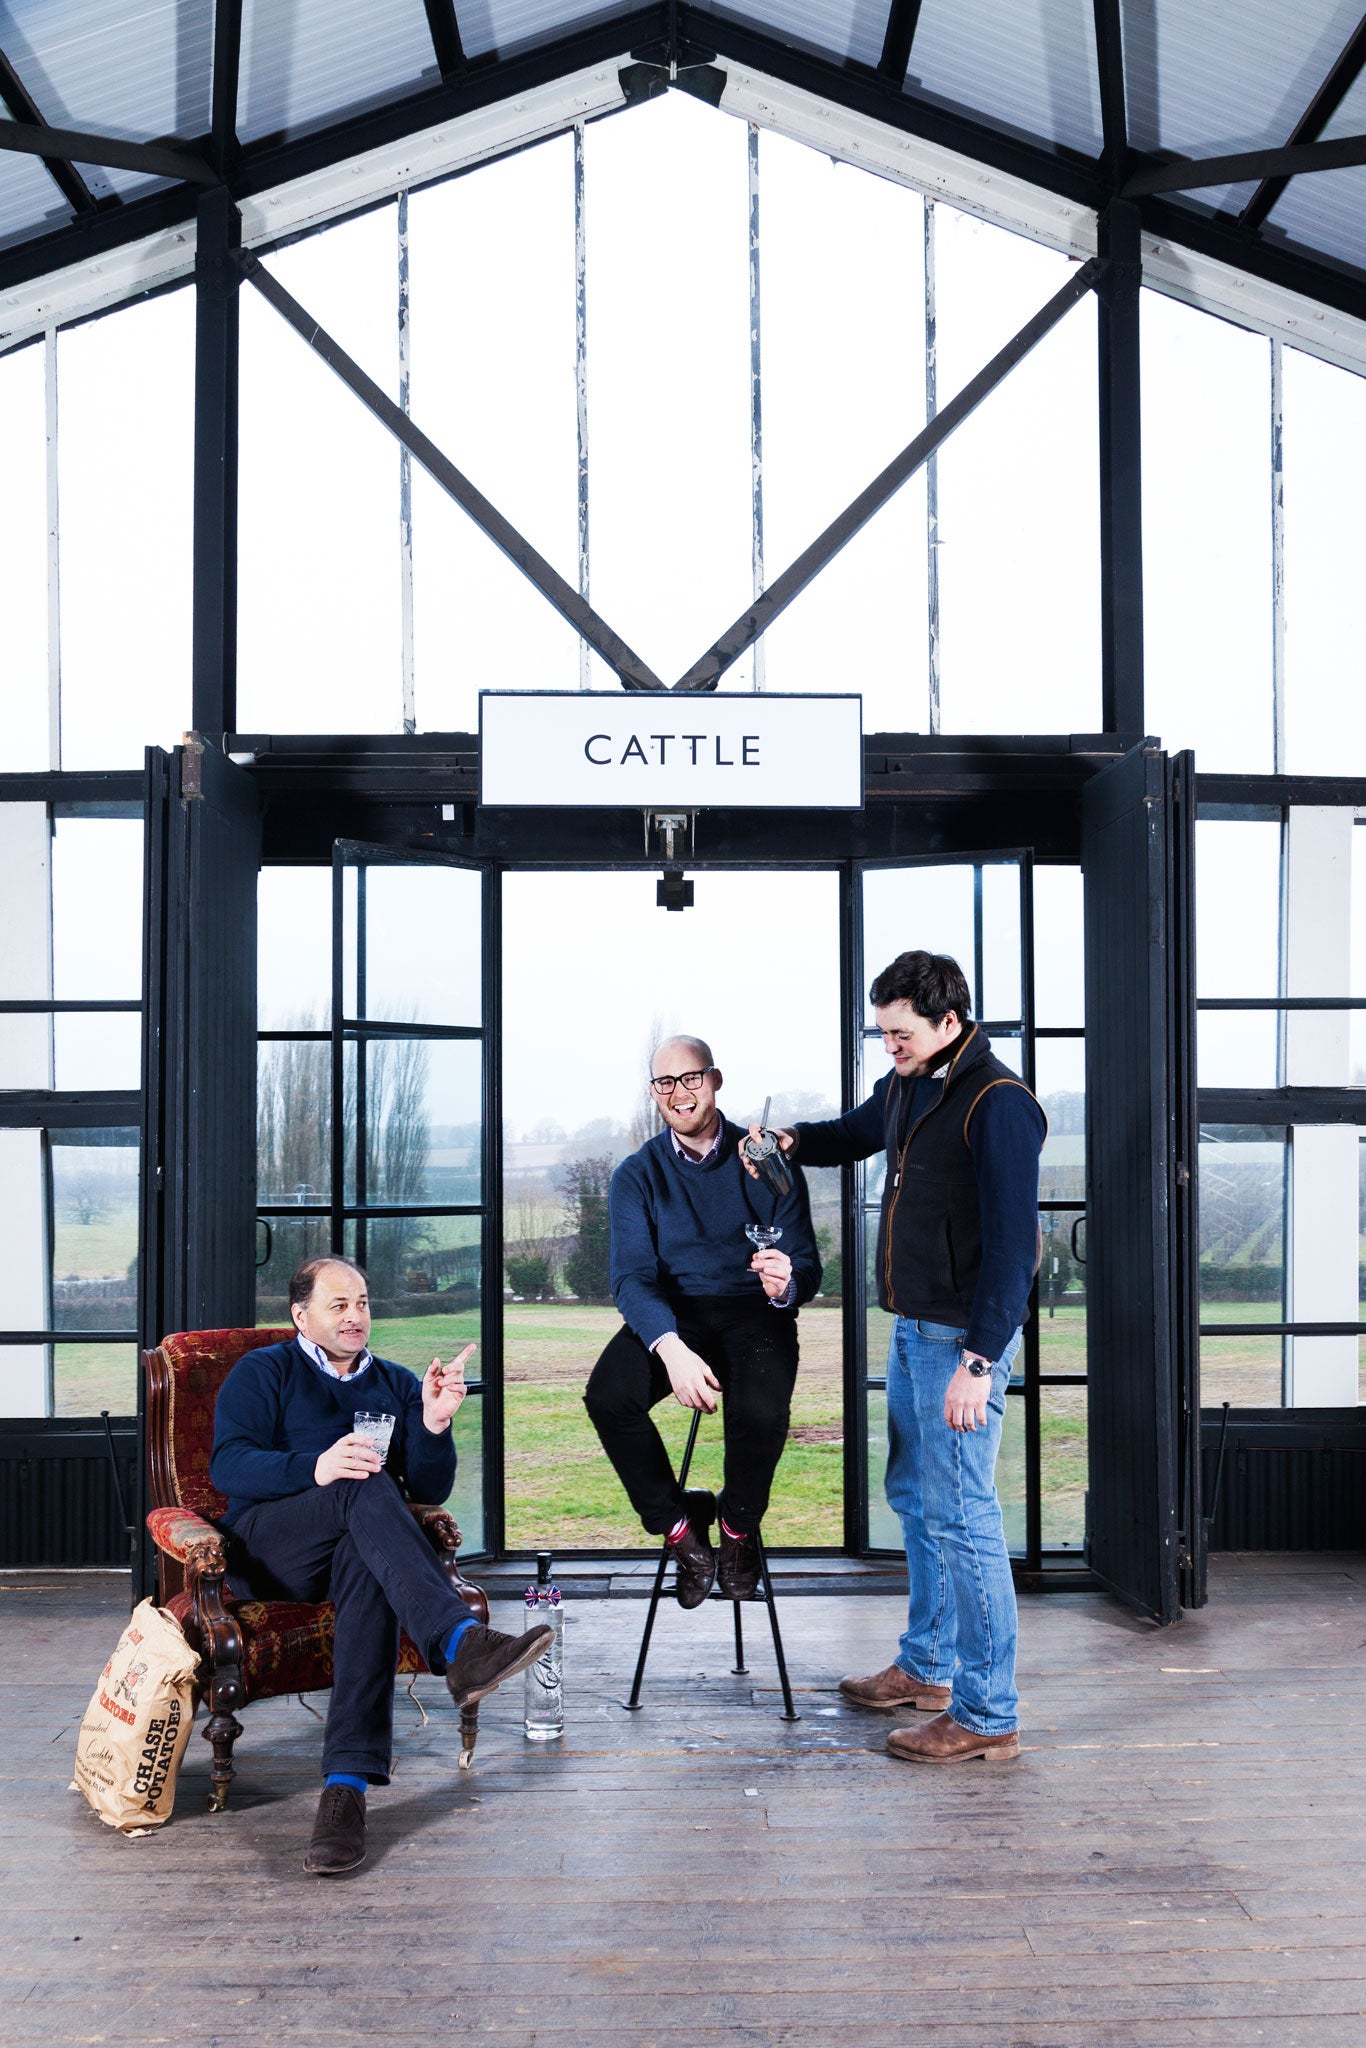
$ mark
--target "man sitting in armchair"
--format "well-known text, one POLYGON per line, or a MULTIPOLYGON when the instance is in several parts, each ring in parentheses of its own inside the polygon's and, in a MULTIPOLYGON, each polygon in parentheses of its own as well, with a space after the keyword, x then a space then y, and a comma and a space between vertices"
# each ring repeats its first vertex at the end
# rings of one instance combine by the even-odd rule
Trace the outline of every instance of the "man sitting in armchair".
POLYGON ((218 1396, 210 1477, 229 1502, 224 1521, 231 1543, 230 1589, 239 1597, 334 1602, 334 1676, 323 1747, 324 1789, 303 1867, 314 1874, 333 1875, 355 1868, 365 1859, 366 1785, 388 1783, 391 1757, 394 1681, 400 1625, 461 1706, 480 1699, 540 1656, 552 1636, 549 1627, 513 1637, 484 1626, 455 1592, 405 1504, 405 1498, 441 1503, 450 1493, 457 1465, 450 1423, 466 1392, 462 1368, 469 1351, 444 1366, 436 1358, 420 1381, 404 1367, 372 1356, 367 1347, 371 1323, 365 1274, 338 1258, 316 1258, 301 1265, 289 1284, 295 1339, 250 1352, 229 1373, 218 1396), (353 1425, 358 1412, 390 1413, 396 1420, 386 1459, 353 1425))

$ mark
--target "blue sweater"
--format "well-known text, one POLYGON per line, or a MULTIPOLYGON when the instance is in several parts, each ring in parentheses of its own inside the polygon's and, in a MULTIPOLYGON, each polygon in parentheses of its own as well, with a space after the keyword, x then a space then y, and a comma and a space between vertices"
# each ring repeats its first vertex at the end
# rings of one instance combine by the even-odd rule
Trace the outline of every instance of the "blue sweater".
POLYGON ((363 1374, 334 1381, 310 1360, 296 1341, 289 1340, 246 1353, 228 1374, 217 1399, 210 1479, 229 1500, 224 1522, 228 1528, 251 1505, 301 1492, 313 1485, 317 1456, 352 1431, 355 1412, 393 1413, 396 1421, 385 1467, 413 1501, 440 1504, 450 1495, 456 1468, 456 1453, 449 1428, 435 1435, 424 1425, 420 1380, 404 1366, 374 1357, 363 1374))
POLYGON ((725 1121, 720 1145, 712 1157, 698 1164, 678 1159, 670 1130, 664 1129, 616 1168, 609 1191, 612 1294, 627 1324, 647 1347, 677 1328, 674 1304, 682 1297, 765 1299, 762 1282, 747 1268, 755 1250, 743 1234, 748 1223, 777 1223, 784 1233, 777 1249, 792 1257, 795 1286, 791 1309, 810 1299, 820 1285, 822 1267, 816 1247, 804 1177, 795 1169, 793 1190, 782 1200, 744 1171, 737 1154, 743 1131, 725 1121))

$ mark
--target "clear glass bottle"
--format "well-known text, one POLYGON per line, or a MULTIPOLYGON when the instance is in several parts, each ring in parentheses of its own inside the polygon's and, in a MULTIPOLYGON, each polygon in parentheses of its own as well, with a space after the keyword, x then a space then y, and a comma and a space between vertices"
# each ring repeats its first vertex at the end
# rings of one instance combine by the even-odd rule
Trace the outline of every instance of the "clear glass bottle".
POLYGON ((551 1552, 537 1553, 538 1581, 526 1588, 526 1629, 549 1626, 553 1636, 544 1653, 525 1672, 525 1733, 529 1739, 541 1741, 557 1739, 564 1731, 563 1684, 563 1649, 564 1615, 560 1589, 550 1582, 551 1552))

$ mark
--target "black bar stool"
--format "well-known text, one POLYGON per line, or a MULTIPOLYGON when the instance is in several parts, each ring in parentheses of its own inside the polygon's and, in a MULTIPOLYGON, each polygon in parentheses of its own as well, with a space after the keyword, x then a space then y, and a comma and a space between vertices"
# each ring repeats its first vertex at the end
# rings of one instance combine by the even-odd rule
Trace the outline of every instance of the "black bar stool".
MULTIPOLYGON (((757 1557, 771 1626, 775 1655, 784 1703, 783 1719, 792 1722, 802 1718, 795 1709, 777 1614, 772 1582, 762 1538, 756 1533, 757 1557)), ((670 1547, 666 1539, 663 1545, 651 1595, 627 1711, 638 1711, 641 1705, 640 1696, 649 1648, 666 1570, 670 1557, 670 1547)), ((694 1410, 678 1482, 681 1490, 685 1487, 702 1416, 702 1410, 694 1410)), ((746 1675, 742 1622, 742 1601, 733 1602, 736 1662, 733 1668, 736 1675, 746 1675)))

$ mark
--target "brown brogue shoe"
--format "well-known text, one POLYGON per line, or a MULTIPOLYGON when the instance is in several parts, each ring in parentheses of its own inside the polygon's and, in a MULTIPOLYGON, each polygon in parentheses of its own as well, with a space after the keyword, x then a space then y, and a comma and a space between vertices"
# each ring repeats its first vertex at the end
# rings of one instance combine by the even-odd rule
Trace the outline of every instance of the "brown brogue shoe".
POLYGON ((324 1787, 304 1861, 304 1870, 310 1874, 333 1876, 347 1873, 364 1862, 366 1853, 366 1796, 350 1785, 337 1784, 324 1787))
POLYGON ((895 1663, 880 1672, 866 1677, 849 1677, 841 1680, 839 1690, 844 1697, 856 1704, 880 1711, 890 1711, 896 1708, 907 1707, 938 1714, 948 1707, 952 1695, 949 1687, 930 1684, 908 1674, 895 1663))
POLYGON ((983 1736, 962 1727, 946 1711, 924 1724, 895 1730, 889 1735, 886 1746, 891 1754, 904 1760, 940 1763, 978 1759, 993 1761, 1018 1759, 1020 1746, 1017 1732, 983 1736))

